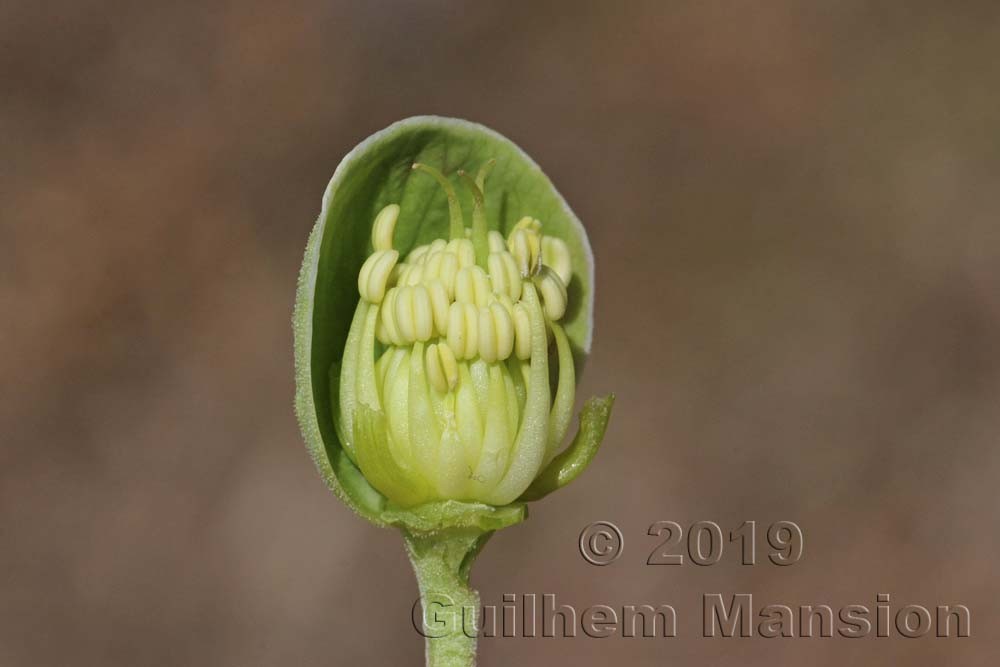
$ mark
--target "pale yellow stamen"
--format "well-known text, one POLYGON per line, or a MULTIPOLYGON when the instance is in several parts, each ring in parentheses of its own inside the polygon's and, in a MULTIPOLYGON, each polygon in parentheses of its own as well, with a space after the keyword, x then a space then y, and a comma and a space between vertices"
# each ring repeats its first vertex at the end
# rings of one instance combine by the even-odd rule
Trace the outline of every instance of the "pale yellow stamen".
POLYGON ((541 271, 534 281, 538 288, 542 298, 545 315, 552 321, 556 321, 562 318, 566 310, 568 297, 567 288, 556 272, 549 267, 543 265, 541 271))
POLYGON ((478 321, 479 345, 479 354, 482 359, 488 363, 492 363, 497 361, 497 352, 496 337, 497 339, 496 325, 491 312, 488 308, 483 308, 479 310, 478 321))
POLYGON ((439 342, 437 348, 441 363, 447 383, 449 388, 453 388, 457 385, 459 377, 459 370, 455 356, 449 345, 444 342, 439 342))
POLYGON ((509 280, 503 264, 502 256, 500 252, 491 252, 488 258, 488 268, 493 292, 497 294, 509 293, 510 289, 509 280))
POLYGON ((466 359, 474 359, 479 352, 478 311, 474 304, 457 302, 450 305, 447 340, 457 358, 466 359))
POLYGON ((454 239, 448 242, 447 247, 448 252, 455 255, 458 259, 460 268, 475 265, 475 253, 473 243, 468 239, 454 239))
POLYGON ((404 279, 398 284, 401 286, 414 286, 419 284, 423 281, 426 268, 426 264, 411 265, 409 268, 404 279))
POLYGON ((427 375, 435 389, 442 392, 455 388, 459 377, 456 360, 484 359, 488 364, 503 361, 515 355, 522 360, 531 359, 531 315, 521 300, 525 279, 534 281, 546 319, 555 322, 565 316, 568 296, 566 287, 572 275, 571 258, 567 244, 559 238, 542 236, 540 221, 527 215, 514 225, 506 241, 498 231, 490 231, 487 236, 489 251, 484 268, 476 264, 475 246, 468 238, 438 239, 413 249, 402 263, 398 252, 391 248, 394 230, 400 211, 396 204, 381 209, 373 225, 372 242, 375 250, 359 271, 359 291, 364 299, 380 305, 374 335, 384 345, 402 347, 421 342, 429 343, 425 351, 427 375))
POLYGON ((522 229, 530 231, 536 234, 541 234, 542 226, 541 222, 537 219, 530 216, 524 216, 515 224, 513 230, 522 229))
POLYGON ((566 243, 560 238, 549 236, 543 236, 541 248, 542 250, 542 262, 552 268, 562 281, 564 285, 569 285, 572 273, 571 258, 570 252, 566 243))
POLYGON ((453 295, 455 278, 459 269, 459 261, 457 255, 448 252, 443 257, 438 275, 446 290, 450 299, 453 295))
POLYGON ((447 332, 448 320, 448 313, 450 301, 445 284, 439 279, 432 282, 427 286, 433 317, 434 325, 438 336, 445 336, 447 332))
POLYGON ((426 287, 421 284, 412 288, 412 309, 414 324, 415 337, 417 341, 426 341, 431 338, 434 332, 434 324, 432 306, 429 293, 426 287))
POLYGON ((375 250, 391 250, 393 241, 394 230, 400 211, 400 207, 396 204, 391 204, 386 206, 379 212, 374 221, 372 233, 372 245, 375 250))
POLYGON ((436 344, 429 344, 425 350, 425 364, 427 377, 431 385, 438 391, 444 393, 448 388, 447 381, 441 363, 436 344))
POLYGON ((409 344, 416 340, 416 325, 413 310, 413 294, 414 288, 410 286, 399 287, 396 297, 393 310, 394 320, 399 332, 401 339, 404 344, 409 344))
POLYGON ((425 354, 425 363, 427 374, 432 386, 439 392, 443 393, 454 388, 457 384, 459 376, 457 362, 450 348, 447 343, 442 342, 428 345, 425 354))
POLYGON ((389 289, 381 306, 380 313, 384 324, 385 332, 389 342, 396 346, 403 345, 403 340, 395 321, 395 301, 400 289, 396 287, 389 289))
POLYGON ((359 292, 364 299, 372 303, 379 303, 383 300, 390 277, 399 257, 399 253, 393 249, 376 251, 365 261, 359 274, 358 283, 359 292))
POLYGON ((488 246, 491 253, 501 252, 506 250, 506 243, 501 233, 492 229, 488 234, 488 246))
POLYGON ((494 302, 489 309, 493 322, 496 336, 495 343, 495 355, 498 360, 504 360, 511 356, 514 344, 514 335, 513 320, 505 307, 498 302, 494 302))
POLYGON ((535 275, 538 271, 541 261, 541 245, 539 235, 531 230, 523 228, 515 228, 508 240, 508 247, 516 262, 520 275, 525 278, 535 275))

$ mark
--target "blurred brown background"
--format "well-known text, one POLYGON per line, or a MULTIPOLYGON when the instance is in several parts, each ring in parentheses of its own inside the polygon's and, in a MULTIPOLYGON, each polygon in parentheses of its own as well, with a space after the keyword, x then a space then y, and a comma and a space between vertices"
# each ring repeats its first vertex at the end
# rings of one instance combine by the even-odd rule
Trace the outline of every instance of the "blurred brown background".
POLYGON ((1000 11, 995 3, 570 3, 248 2, 234 3, 17 2, 0 4, 0 302, 3 306, 0 426, 0 665, 422 665, 422 644, 408 617, 417 590, 398 536, 354 518, 323 486, 301 442, 292 411, 291 311, 297 268, 326 183, 342 155, 368 134, 404 116, 430 112, 481 121, 514 139, 543 166, 586 224, 598 258, 597 335, 580 396, 614 390, 619 398, 604 449, 581 481, 533 508, 533 519, 494 538, 472 574, 487 603, 506 593, 550 593, 577 607, 670 602, 680 613, 680 639, 483 640, 482 665, 884 665, 993 665, 998 651, 998 482, 1000 478, 1000 188, 1000 11), (875 593, 891 593, 894 605, 964 603, 973 610, 971 639, 700 639, 701 594, 753 592, 762 603, 875 604, 875 593), (805 558, 792 568, 738 566, 731 550, 716 567, 647 567, 650 522, 714 520, 729 531, 745 520, 795 519, 806 532, 805 558), (626 532, 625 555, 606 569, 586 565, 575 549, 583 525, 612 519, 626 532))

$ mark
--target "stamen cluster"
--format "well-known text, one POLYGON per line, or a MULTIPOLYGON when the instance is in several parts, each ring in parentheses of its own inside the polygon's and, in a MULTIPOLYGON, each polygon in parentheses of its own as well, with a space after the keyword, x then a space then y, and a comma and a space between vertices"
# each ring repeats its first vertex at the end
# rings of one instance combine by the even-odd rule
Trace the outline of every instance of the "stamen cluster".
POLYGON ((380 210, 373 225, 372 242, 374 251, 361 268, 358 284, 362 298, 380 306, 375 335, 383 345, 400 347, 433 340, 425 349, 427 373, 437 391, 454 389, 459 379, 456 361, 481 358, 488 363, 505 360, 514 355, 522 361, 531 357, 531 332, 529 312, 522 300, 524 280, 531 280, 537 287, 546 318, 552 322, 562 319, 567 307, 567 284, 571 276, 570 255, 564 240, 541 234, 541 222, 528 216, 519 220, 506 239, 497 231, 488 231, 486 267, 477 265, 471 229, 465 229, 465 238, 441 239, 414 248, 401 263, 398 252, 392 248, 393 233, 401 208, 393 203, 380 210))
POLYGON ((403 260, 392 242, 401 207, 392 203, 378 212, 372 228, 372 251, 357 276, 360 299, 346 342, 340 373, 338 425, 345 448, 374 487, 398 505, 408 507, 435 500, 451 499, 503 506, 517 499, 555 455, 569 425, 575 391, 575 374, 571 347, 559 321, 567 314, 567 285, 572 277, 570 249, 563 240, 543 235, 540 221, 524 216, 505 236, 487 228, 483 183, 492 163, 487 163, 476 180, 458 172, 473 196, 472 227, 466 229, 455 191, 443 173, 424 165, 413 166, 435 178, 448 196, 449 236, 411 249, 403 260), (554 343, 556 366, 550 366, 550 343, 554 343))

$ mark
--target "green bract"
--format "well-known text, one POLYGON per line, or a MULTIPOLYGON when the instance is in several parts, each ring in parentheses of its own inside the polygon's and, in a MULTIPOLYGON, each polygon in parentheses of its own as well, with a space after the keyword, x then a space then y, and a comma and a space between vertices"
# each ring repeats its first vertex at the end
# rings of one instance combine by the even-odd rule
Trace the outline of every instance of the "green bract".
MULTIPOLYGON (((525 502, 539 498, 571 481, 586 467, 599 446, 610 412, 612 396, 586 402, 575 439, 560 453, 571 420, 576 378, 592 342, 593 260, 584 228, 538 166, 512 142, 482 126, 452 118, 414 117, 395 124, 365 140, 343 159, 325 192, 321 213, 308 242, 299 282, 294 318, 298 418, 308 447, 328 485, 354 510, 375 524, 402 528, 424 594, 433 589, 468 601, 467 576, 471 561, 492 532, 526 517, 525 502)), ((467 664, 474 650, 454 636, 428 648, 428 659, 437 664, 467 664)))

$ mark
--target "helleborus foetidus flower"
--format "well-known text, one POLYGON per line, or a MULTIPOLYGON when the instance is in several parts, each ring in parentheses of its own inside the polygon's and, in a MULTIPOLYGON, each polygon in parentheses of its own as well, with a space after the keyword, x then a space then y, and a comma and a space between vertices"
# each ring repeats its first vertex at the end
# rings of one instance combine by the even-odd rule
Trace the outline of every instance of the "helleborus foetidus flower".
MULTIPOLYGON (((591 399, 582 409, 579 432, 561 452, 571 422, 577 373, 592 344, 593 259, 583 227, 539 167, 513 143, 485 127, 454 119, 419 117, 398 122, 361 143, 339 165, 323 198, 322 212, 309 240, 300 278, 294 318, 298 415, 307 445, 328 484, 351 508, 376 524, 402 528, 422 588, 468 600, 467 578, 470 562, 492 532, 526 517, 525 502, 537 499, 573 480, 592 459, 604 434, 613 398, 591 399)), ((435 664, 464 664, 474 650, 455 636, 436 645, 428 643, 428 660, 435 664)))

